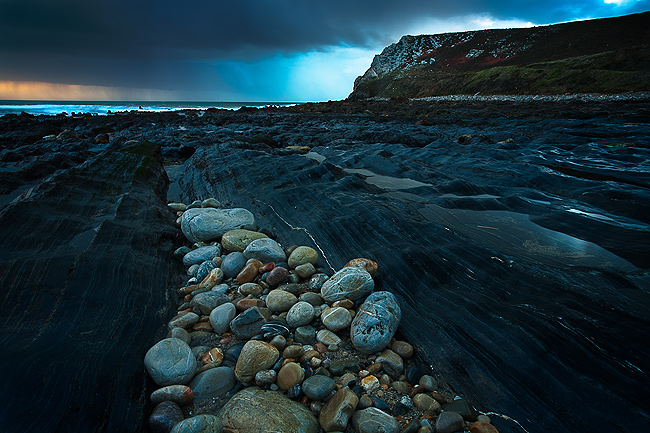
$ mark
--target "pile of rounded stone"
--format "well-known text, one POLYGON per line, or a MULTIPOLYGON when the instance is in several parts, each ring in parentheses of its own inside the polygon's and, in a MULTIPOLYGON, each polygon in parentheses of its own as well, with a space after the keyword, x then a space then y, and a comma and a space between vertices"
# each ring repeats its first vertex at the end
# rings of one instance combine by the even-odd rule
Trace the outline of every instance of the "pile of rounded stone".
POLYGON ((402 315, 395 295, 385 291, 374 292, 374 277, 378 270, 378 263, 366 258, 353 259, 337 272, 319 268, 319 252, 308 246, 293 246, 285 249, 268 234, 257 228, 253 214, 244 208, 222 209, 214 198, 190 204, 170 203, 168 207, 178 215, 178 223, 192 247, 183 246, 174 254, 187 268, 188 282, 177 291, 181 302, 177 315, 168 322, 169 336, 153 346, 145 355, 145 368, 159 388, 149 397, 156 406, 148 421, 152 431, 180 433, 260 432, 264 431, 316 433, 320 431, 373 433, 426 432, 450 433, 468 430, 472 432, 497 432, 487 416, 478 414, 469 402, 461 398, 449 399, 439 392, 436 379, 424 374, 412 363, 413 345, 393 338, 402 315))

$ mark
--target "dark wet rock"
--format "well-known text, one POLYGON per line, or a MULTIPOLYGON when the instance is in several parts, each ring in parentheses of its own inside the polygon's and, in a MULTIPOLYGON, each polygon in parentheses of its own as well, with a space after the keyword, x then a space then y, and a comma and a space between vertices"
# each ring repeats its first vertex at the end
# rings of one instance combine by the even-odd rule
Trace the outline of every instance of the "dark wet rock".
POLYGON ((328 377, 321 375, 314 375, 304 380, 302 384, 303 393, 312 400, 316 400, 321 401, 330 395, 335 388, 336 384, 334 380, 328 377))
POLYGON ((150 397, 151 402, 156 405, 164 401, 172 401, 180 406, 188 404, 193 400, 193 391, 189 386, 183 385, 168 385, 153 392, 150 397))
POLYGON ((236 364, 235 370, 235 374, 240 381, 245 383, 252 382, 257 372, 271 368, 279 358, 279 352, 277 348, 267 343, 261 341, 249 340, 243 347, 236 364))
POLYGON ((445 405, 443 408, 444 411, 457 413, 462 416, 464 420, 473 422, 477 420, 478 414, 474 408, 467 400, 463 399, 457 399, 445 405))
POLYGON ((392 376, 392 377, 397 378, 403 373, 404 365, 402 358, 397 354, 391 350, 387 349, 377 355, 376 362, 380 362, 385 372, 392 376))
POLYGON ((312 413, 303 405, 288 398, 280 393, 264 390, 254 387, 248 387, 234 395, 218 413, 223 422, 224 427, 226 431, 236 431, 240 433, 256 433, 266 431, 273 431, 291 433, 317 433, 319 429, 318 422, 312 413))
POLYGON ((319 417, 319 421, 321 426, 325 432, 338 431, 345 431, 349 421, 355 410, 359 400, 355 393, 346 388, 342 388, 335 393, 333 397, 326 402, 321 411, 319 417))
POLYGON ((230 301, 216 307, 210 312, 209 319, 211 325, 216 333, 223 333, 227 332, 230 328, 230 324, 236 314, 236 309, 234 305, 230 301))
POLYGON ((219 238, 225 233, 231 230, 242 228, 251 230, 255 228, 255 222, 253 214, 249 211, 241 208, 227 209, 201 208, 192 208, 184 212, 181 218, 181 229, 190 242, 209 241, 219 238))
POLYGON ((247 309, 235 317, 230 323, 230 327, 233 333, 240 339, 247 339, 261 333, 262 326, 266 323, 267 319, 258 306, 254 306, 247 309))
POLYGON ((464 429, 465 425, 463 417, 458 414, 454 412, 449 412, 445 411, 440 414, 435 423, 436 433, 452 433, 461 431, 464 429))
POLYGON ((200 264, 195 276, 199 282, 203 281, 204 279, 210 272, 211 271, 216 268, 216 266, 213 261, 210 259, 205 261, 200 264))
POLYGON ((210 315, 212 310, 219 306, 230 302, 230 298, 227 296, 221 293, 211 291, 207 291, 209 292, 200 293, 194 296, 191 301, 190 305, 194 310, 197 313, 204 315, 210 315))
POLYGON ((370 293, 374 288, 374 281, 369 273, 362 269, 357 267, 345 267, 333 275, 332 277, 325 281, 321 288, 321 295, 325 301, 332 302, 343 299, 357 300, 370 293))
POLYGON ((399 324, 401 317, 401 310, 396 298, 391 292, 376 292, 367 297, 352 321, 350 335, 353 344, 356 349, 363 353, 368 354, 376 352, 386 347, 395 333, 399 324))
POLYGON ((175 402, 169 401, 163 401, 155 407, 149 419, 149 426, 152 432, 153 433, 169 433, 173 429, 175 425, 182 421, 184 417, 182 410, 175 402))
POLYGON ((221 268, 224 274, 224 279, 234 278, 246 265, 246 259, 241 252, 233 252, 227 255, 226 255, 221 266, 221 268))
POLYGON ((251 241, 243 252, 244 256, 248 259, 254 258, 259 260, 263 263, 274 262, 274 263, 286 261, 286 255, 280 245, 275 240, 268 238, 262 238, 251 241))

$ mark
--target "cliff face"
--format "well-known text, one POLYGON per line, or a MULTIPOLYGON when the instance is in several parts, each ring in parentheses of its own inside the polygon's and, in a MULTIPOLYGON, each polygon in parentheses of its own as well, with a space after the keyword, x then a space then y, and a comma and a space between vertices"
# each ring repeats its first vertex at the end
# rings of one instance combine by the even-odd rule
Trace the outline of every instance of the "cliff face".
POLYGON ((650 90, 650 12, 621 17, 577 22, 541 27, 513 29, 501 29, 402 37, 398 42, 387 47, 375 57, 369 69, 355 81, 352 99, 371 97, 422 97, 466 93, 547 94, 571 92, 599 92, 608 93, 650 90))

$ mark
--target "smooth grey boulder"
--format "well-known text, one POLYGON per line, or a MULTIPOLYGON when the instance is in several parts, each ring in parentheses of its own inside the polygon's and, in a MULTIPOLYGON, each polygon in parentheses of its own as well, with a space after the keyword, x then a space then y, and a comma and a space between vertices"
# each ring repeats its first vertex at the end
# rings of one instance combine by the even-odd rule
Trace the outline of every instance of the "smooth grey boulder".
POLYGON ((200 293, 194 296, 190 302, 190 305, 195 313, 205 315, 210 315, 212 310, 217 307, 223 304, 230 302, 230 298, 226 295, 218 292, 212 291, 200 293))
POLYGON ((321 288, 321 295, 326 302, 330 303, 339 300, 345 299, 356 300, 361 298, 374 290, 374 282, 370 274, 363 269, 355 267, 346 267, 337 272, 330 278, 324 282, 321 288))
POLYGON ((209 398, 223 396, 234 387, 236 383, 236 379, 233 370, 229 367, 223 366, 210 369, 203 372, 194 377, 188 386, 192 389, 193 393, 194 399, 209 398))
POLYGON ((273 262, 278 263, 286 261, 286 255, 280 244, 274 240, 269 238, 260 238, 252 241, 246 248, 243 253, 246 259, 254 258, 259 260, 263 263, 273 262))
POLYGON ((359 433, 399 433, 400 429, 399 425, 395 418, 375 407, 370 407, 365 409, 356 411, 353 415, 351 421, 355 429, 359 433))
POLYGON ((231 230, 242 228, 251 230, 255 230, 255 220, 253 214, 249 211, 242 208, 226 209, 204 208, 193 208, 184 212, 181 218, 181 230, 190 242, 209 241, 219 238, 225 233, 231 230))
POLYGON ((197 364, 194 356, 188 344, 181 340, 176 338, 167 338, 162 340, 149 349, 145 356, 145 367, 152 378, 158 385, 162 386, 180 384, 187 384, 192 378, 196 370, 197 364))
POLYGON ((220 245, 212 245, 208 246, 200 247, 189 252, 183 256, 183 264, 186 266, 190 266, 194 264, 200 265, 204 262, 213 258, 220 255, 221 248, 220 245))
POLYGON ((171 433, 222 433, 223 429, 222 423, 220 418, 216 416, 208 414, 201 414, 184 420, 179 423, 172 429, 171 433))
POLYGON ((229 302, 218 306, 211 311, 209 318, 210 323, 214 330, 214 332, 221 334, 227 332, 230 327, 230 323, 236 315, 236 308, 234 304, 229 302))
POLYGON ((308 408, 298 402, 289 399, 283 394, 273 391, 265 390, 255 387, 249 387, 240 391, 230 399, 217 414, 222 419, 224 431, 243 433, 275 432, 292 433, 316 433, 320 430, 318 421, 308 408))
POLYGON ((351 341, 354 347, 363 354, 372 354, 385 348, 393 337, 398 327, 401 317, 401 310, 396 298, 392 293, 384 291, 380 291, 371 294, 360 307, 352 322, 350 333, 351 341))

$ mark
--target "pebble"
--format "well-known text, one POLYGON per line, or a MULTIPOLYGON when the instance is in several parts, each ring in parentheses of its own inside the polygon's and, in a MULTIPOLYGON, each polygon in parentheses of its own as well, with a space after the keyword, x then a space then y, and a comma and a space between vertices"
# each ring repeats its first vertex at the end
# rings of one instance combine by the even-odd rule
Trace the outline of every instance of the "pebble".
POLYGON ((297 275, 303 279, 307 279, 316 273, 316 270, 314 266, 310 263, 306 263, 296 267, 294 271, 297 275))
POLYGON ((397 354, 390 349, 386 349, 376 358, 376 362, 380 362, 385 372, 392 376, 392 377, 397 378, 402 374, 404 369, 403 362, 402 358, 397 354))
POLYGON ((351 324, 350 338, 354 347, 363 354, 370 354, 381 350, 387 346, 395 333, 401 319, 401 310, 395 297, 391 292, 382 291, 373 293, 366 299, 357 312, 351 324))
POLYGON ((397 341, 393 342, 390 346, 390 349, 397 353, 401 358, 406 359, 410 359, 413 355, 414 351, 413 347, 410 343, 403 341, 397 341))
POLYGON ((230 323, 234 318, 236 313, 236 309, 234 305, 230 302, 226 302, 214 308, 211 312, 209 316, 209 320, 215 332, 220 334, 224 333, 228 331, 230 327, 230 323))
POLYGON ((170 433, 175 426, 185 418, 180 407, 174 401, 163 401, 156 406, 149 419, 149 426, 152 432, 153 433, 170 433))
POLYGON ((191 388, 185 385, 170 385, 158 389, 151 394, 150 399, 152 403, 156 405, 164 401, 171 401, 181 406, 189 404, 193 399, 193 392, 191 388))
POLYGON ((287 323, 290 327, 295 328, 302 326, 308 325, 312 321, 314 317, 314 307, 310 303, 302 301, 297 301, 289 310, 286 316, 287 323))
POLYGON ((351 421, 357 433, 400 433, 400 428, 398 422, 391 416, 377 408, 373 407, 371 407, 354 412, 351 421))
POLYGON ((240 299, 236 304, 236 307, 237 311, 243 311, 250 308, 255 307, 264 307, 266 306, 264 301, 260 299, 254 298, 242 298, 244 299, 240 299))
POLYGON ((248 259, 254 258, 259 260, 263 263, 273 262, 276 263, 286 261, 286 255, 280 244, 274 240, 269 238, 255 239, 249 244, 243 252, 244 256, 248 259))
POLYGON ((235 279, 237 283, 241 285, 245 283, 252 282, 258 275, 259 268, 261 264, 257 259, 252 261, 248 261, 242 269, 237 275, 235 279))
POLYGON ((198 248, 187 253, 183 258, 183 264, 186 266, 190 266, 194 264, 200 265, 202 263, 210 260, 215 257, 220 255, 220 246, 216 245, 217 246, 206 246, 198 248))
POLYGON ((469 429, 470 433, 499 433, 497 429, 493 425, 488 422, 480 421, 478 421, 471 424, 469 429))
POLYGON ((255 296, 259 296, 263 292, 263 288, 259 284, 253 283, 245 283, 241 285, 240 285, 238 289, 239 292, 244 296, 252 295, 255 296))
POLYGON ((321 319, 324 326, 331 331, 336 332, 347 328, 351 324, 352 320, 352 316, 347 308, 340 307, 335 307, 328 310, 321 315, 321 319))
POLYGON ((270 311, 274 313, 278 313, 282 312, 289 311, 292 306, 298 302, 298 300, 296 296, 284 290, 278 289, 270 291, 265 300, 265 301, 270 311))
POLYGON ((198 282, 203 282, 203 280, 207 277, 210 272, 216 268, 216 266, 214 262, 210 259, 205 261, 200 264, 195 276, 198 282))
POLYGON ((349 261, 344 267, 355 267, 363 269, 367 272, 372 276, 374 276, 378 269, 378 264, 374 261, 364 258, 358 258, 349 261))
POLYGON ((189 387, 193 390, 194 399, 201 399, 219 397, 224 395, 234 387, 236 383, 235 375, 230 367, 224 366, 210 369, 195 376, 189 384, 189 387))
POLYGON ((302 390, 305 395, 312 400, 323 401, 334 391, 336 384, 334 380, 324 375, 314 375, 304 380, 302 384, 302 390))
POLYGON ((436 379, 429 375, 424 375, 420 378, 419 383, 419 385, 423 387, 427 392, 431 392, 437 390, 438 386, 436 379))
POLYGON ((310 278, 307 284, 308 290, 312 292, 320 292, 321 289, 325 281, 329 280, 329 276, 323 273, 317 273, 310 278))
POLYGON ((265 342, 253 340, 249 340, 243 347, 236 364, 235 371, 235 375, 241 382, 248 383, 254 379, 256 373, 262 370, 267 370, 271 368, 279 358, 279 352, 277 348, 265 342))
POLYGON ((187 205, 184 203, 180 203, 172 202, 167 205, 170 210, 174 212, 179 212, 177 211, 183 212, 187 209, 187 205))
POLYGON ((230 323, 230 328, 235 336, 241 339, 248 339, 261 333, 261 330, 267 319, 262 312, 263 310, 258 307, 252 307, 245 310, 234 318, 230 323))
POLYGON ((208 414, 201 414, 184 420, 179 423, 173 428, 171 433, 222 433, 223 429, 222 423, 220 418, 216 416, 208 414))
POLYGON ((301 384, 303 381, 305 376, 305 372, 300 365, 294 362, 288 362, 281 368, 277 375, 277 384, 281 390, 286 391, 293 387, 293 386, 301 384))
POLYGON ((168 334, 168 338, 177 338, 183 341, 189 345, 191 341, 191 337, 188 332, 183 328, 175 327, 170 330, 168 334))
POLYGON ((463 419, 467 421, 473 422, 477 420, 478 414, 472 405, 466 400, 461 398, 462 399, 457 399, 445 405, 443 409, 447 412, 453 412, 457 413, 462 416, 463 419))
POLYGON ((320 424, 325 432, 341 431, 345 430, 351 417, 355 410, 359 400, 356 394, 347 388, 341 388, 324 405, 320 413, 319 420, 320 424))
POLYGON ((436 433, 452 433, 461 431, 464 429, 465 425, 463 417, 458 414, 454 412, 450 412, 444 411, 440 415, 436 421, 435 425, 435 429, 436 433))
POLYGON ((190 305, 195 313, 199 313, 203 315, 210 315, 212 310, 221 305, 230 302, 230 298, 227 296, 218 292, 208 291, 209 292, 200 293, 194 296, 190 302, 190 305))
POLYGON ((316 335, 316 339, 321 343, 327 346, 332 345, 339 345, 342 340, 333 332, 324 328, 323 330, 318 331, 316 335))
POLYGON ((149 349, 146 354, 144 360, 146 369, 154 381, 161 386, 180 384, 187 384, 192 378, 196 370, 197 364, 194 356, 188 344, 181 340, 174 338, 167 338, 162 340, 149 349))
POLYGON ((294 339, 296 343, 305 344, 311 344, 315 341, 316 337, 316 331, 314 327, 309 325, 305 326, 302 326, 295 329, 294 334, 294 339))
POLYGON ((202 201, 201 206, 203 208, 219 208, 221 207, 221 203, 214 198, 209 198, 202 201))
POLYGON ((335 361, 330 363, 329 371, 335 376, 339 376, 346 372, 358 373, 361 369, 359 363, 359 359, 343 359, 335 361))
POLYGON ((291 269, 294 269, 298 266, 308 263, 314 265, 318 262, 318 252, 314 249, 310 247, 306 246, 297 246, 291 253, 288 259, 288 264, 291 269))
POLYGON ((289 271, 283 267, 275 267, 268 273, 265 279, 266 283, 273 287, 277 286, 283 282, 286 281, 289 275, 289 271))
MULTIPOLYGON (((213 267, 204 279, 198 284, 198 289, 211 289, 218 285, 222 280, 224 275, 222 269, 216 268, 212 265, 213 267)), ((213 263, 211 262, 205 262, 208 263, 213 263)))
POLYGON ((265 387, 275 382, 277 377, 277 374, 275 370, 270 369, 268 370, 262 370, 256 373, 255 378, 255 384, 261 387, 265 387))
POLYGON ((249 230, 241 229, 235 229, 224 233, 221 239, 221 244, 226 251, 239 252, 243 252, 252 241, 257 239, 268 238, 266 234, 249 230))
POLYGON ((246 259, 242 252, 232 252, 225 256, 221 265, 221 268, 224 274, 224 279, 228 279, 236 277, 242 270, 246 264, 246 259))
POLYGON ((320 295, 316 293, 312 292, 305 292, 300 295, 298 299, 301 301, 307 302, 311 304, 312 306, 317 307, 323 304, 325 302, 324 301, 320 295))
POLYGON ((376 376, 370 375, 365 377, 361 380, 361 386, 366 392, 373 391, 379 389, 380 385, 379 381, 376 376))
POLYGON ((353 267, 346 267, 337 272, 330 278, 324 282, 321 288, 321 295, 326 302, 332 302, 343 299, 357 300, 370 293, 374 288, 374 282, 370 274, 361 268, 353 267))
POLYGON ((253 387, 248 387, 238 392, 220 409, 217 415, 223 420, 224 431, 242 433, 279 432, 312 433, 319 433, 319 425, 317 419, 305 405, 290 399, 282 393, 253 387))
POLYGON ((255 220, 253 215, 250 211, 241 208, 227 209, 203 208, 193 208, 185 211, 181 217, 181 230, 190 242, 208 241, 219 238, 228 231, 235 229, 241 228, 253 230, 255 226, 255 220))
POLYGON ((429 415, 439 412, 441 408, 440 404, 432 397, 428 395, 423 393, 418 393, 413 398, 413 403, 415 407, 429 415))

